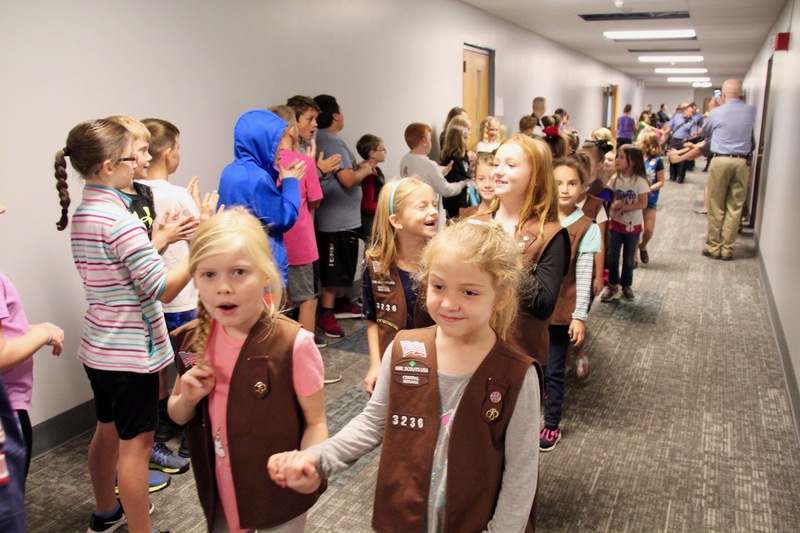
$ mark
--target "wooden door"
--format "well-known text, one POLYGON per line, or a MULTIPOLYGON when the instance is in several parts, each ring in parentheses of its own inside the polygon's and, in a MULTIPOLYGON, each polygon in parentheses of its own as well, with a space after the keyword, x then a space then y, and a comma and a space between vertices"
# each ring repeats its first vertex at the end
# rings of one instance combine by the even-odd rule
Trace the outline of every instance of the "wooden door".
POLYGON ((472 124, 470 142, 471 147, 476 145, 479 126, 482 119, 489 115, 490 111, 491 65, 491 51, 478 49, 471 47, 465 47, 463 54, 463 102, 462 106, 467 112, 472 124))

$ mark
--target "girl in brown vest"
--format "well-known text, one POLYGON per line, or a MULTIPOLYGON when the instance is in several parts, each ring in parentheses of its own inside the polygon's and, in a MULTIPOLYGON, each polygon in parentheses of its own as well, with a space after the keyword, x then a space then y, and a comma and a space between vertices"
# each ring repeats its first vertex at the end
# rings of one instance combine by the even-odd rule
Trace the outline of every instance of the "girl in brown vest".
POLYGON ((595 255, 600 251, 601 238, 597 225, 576 206, 576 201, 582 190, 585 178, 583 169, 575 158, 569 157, 555 161, 554 166, 554 176, 558 192, 558 209, 560 224, 569 232, 571 247, 569 271, 562 284, 558 301, 549 326, 550 339, 549 360, 544 372, 547 394, 545 401, 545 425, 540 434, 540 451, 551 451, 559 441, 565 378, 565 365, 570 343, 577 347, 582 346, 585 335, 589 304, 592 288, 592 273, 595 255))
POLYGON ((477 155, 475 162, 471 167, 470 172, 472 181, 470 191, 474 190, 478 193, 479 200, 478 204, 468 207, 460 209, 459 214, 460 218, 467 218, 477 213, 490 209, 492 203, 495 197, 494 190, 494 180, 492 176, 494 155, 485 153, 477 155))
POLYGON ((364 389, 372 395, 380 368, 381 360, 388 346, 398 331, 433 324, 417 303, 417 286, 413 278, 419 267, 419 255, 426 243, 436 235, 439 214, 433 189, 423 181, 415 177, 393 179, 387 183, 381 192, 376 210, 371 243, 365 254, 365 267, 362 272, 362 312, 367 322, 366 327, 370 361, 370 368, 364 379, 364 389))
POLYGON ((191 243, 188 266, 199 292, 198 319, 172 333, 180 374, 169 400, 169 415, 178 423, 186 426, 197 490, 209 530, 239 532, 280 527, 281 532, 303 532, 306 512, 316 501, 318 494, 301 495, 282 490, 269 478, 265 468, 269 455, 286 449, 303 448, 324 441, 328 435, 324 409, 322 360, 311 332, 304 331, 297 323, 279 314, 276 306, 265 304, 264 293, 270 291, 272 303, 281 301, 281 278, 273 261, 267 237, 259 221, 240 206, 223 212, 202 223, 191 243))
POLYGON ((569 265, 569 236, 557 221, 557 200, 552 173, 552 157, 550 149, 544 141, 516 134, 502 144, 495 153, 494 164, 495 197, 489 213, 479 213, 476 217, 482 220, 493 220, 501 225, 517 246, 523 257, 525 280, 530 289, 521 298, 521 312, 509 335, 511 342, 545 366, 549 351, 548 323, 557 301, 560 287, 569 265))
POLYGON ((470 220, 453 223, 431 241, 422 256, 420 278, 426 289, 426 304, 437 326, 400 332, 383 361, 375 392, 364 410, 331 440, 302 452, 289 452, 270 457, 269 470, 276 483, 303 492, 316 490, 322 479, 342 470, 382 443, 372 525, 379 532, 442 531, 452 532, 509 531, 534 531, 531 510, 536 490, 538 463, 539 386, 535 362, 512 348, 503 339, 517 311, 516 292, 520 282, 521 259, 514 245, 499 226, 470 220))

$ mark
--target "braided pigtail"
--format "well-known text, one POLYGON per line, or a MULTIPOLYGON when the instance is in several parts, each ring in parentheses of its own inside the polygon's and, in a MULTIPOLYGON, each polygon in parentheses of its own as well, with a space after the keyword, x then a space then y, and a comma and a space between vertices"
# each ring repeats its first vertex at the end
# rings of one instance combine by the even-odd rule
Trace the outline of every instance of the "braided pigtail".
POLYGON ((202 303, 199 300, 197 310, 197 316, 199 323, 194 338, 194 347, 197 357, 199 366, 205 363, 204 354, 205 352, 211 325, 211 317, 202 303))
POLYGON ((61 209, 61 216, 59 220, 56 224, 58 230, 62 231, 68 226, 68 210, 70 203, 68 188, 66 166, 66 156, 70 154, 66 147, 58 151, 55 156, 54 168, 55 172, 55 177, 57 181, 56 188, 58 192, 61 209))

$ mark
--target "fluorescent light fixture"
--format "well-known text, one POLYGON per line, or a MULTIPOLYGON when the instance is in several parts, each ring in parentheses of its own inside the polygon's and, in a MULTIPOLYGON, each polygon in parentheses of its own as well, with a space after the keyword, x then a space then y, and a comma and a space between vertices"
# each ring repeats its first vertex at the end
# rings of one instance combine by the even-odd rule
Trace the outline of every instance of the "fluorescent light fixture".
POLYGON ((655 73, 660 74, 704 74, 708 72, 708 68, 655 68, 655 73))
POLYGON ((696 82, 691 85, 696 88, 708 88, 712 86, 712 83, 708 82, 696 82))
POLYGON ((675 63, 684 62, 691 63, 702 62, 705 58, 702 56, 639 56, 638 58, 639 62, 660 63, 660 62, 669 63, 675 63))
POLYGON ((636 41, 649 40, 680 39, 692 39, 696 38, 696 34, 694 30, 637 30, 635 31, 609 31, 603 33, 605 37, 614 40, 638 40, 636 41))
POLYGON ((668 77, 667 80, 669 82, 674 82, 678 83, 685 82, 710 82, 710 77, 668 77))

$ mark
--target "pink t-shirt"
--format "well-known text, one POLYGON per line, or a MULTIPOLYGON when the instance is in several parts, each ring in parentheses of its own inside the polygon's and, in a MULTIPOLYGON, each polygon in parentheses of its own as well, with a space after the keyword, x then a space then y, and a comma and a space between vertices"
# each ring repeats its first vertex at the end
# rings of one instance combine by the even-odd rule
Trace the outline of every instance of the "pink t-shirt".
MULTIPOLYGON (((238 339, 230 336, 214 321, 204 357, 214 370, 216 375, 215 385, 209 395, 209 414, 215 451, 216 479, 221 505, 231 533, 244 533, 249 530, 239 528, 239 518, 228 453, 227 434, 227 402, 230 385, 231 376, 245 339, 238 339)), ((295 339, 292 356, 293 380, 295 392, 298 397, 306 397, 314 394, 323 388, 324 371, 321 355, 314 341, 314 335, 301 328, 295 339)), ((252 467, 267 469, 265 464, 252 467)))
MULTIPOLYGON (((18 292, 11 281, 4 273, 0 271, 0 322, 2 326, 4 338, 8 340, 22 336, 29 331, 29 327, 18 292)), ((16 410, 31 410, 31 405, 33 378, 33 359, 29 358, 17 366, 1 373, 12 408, 16 410)))
POLYGON ((284 242, 287 250, 288 264, 292 266, 298 266, 312 263, 318 259, 318 251, 316 243, 312 213, 308 204, 322 199, 323 197, 315 162, 313 158, 287 150, 282 150, 280 160, 282 165, 286 167, 299 159, 307 164, 303 178, 299 180, 301 203, 297 220, 292 228, 284 233, 284 242))

